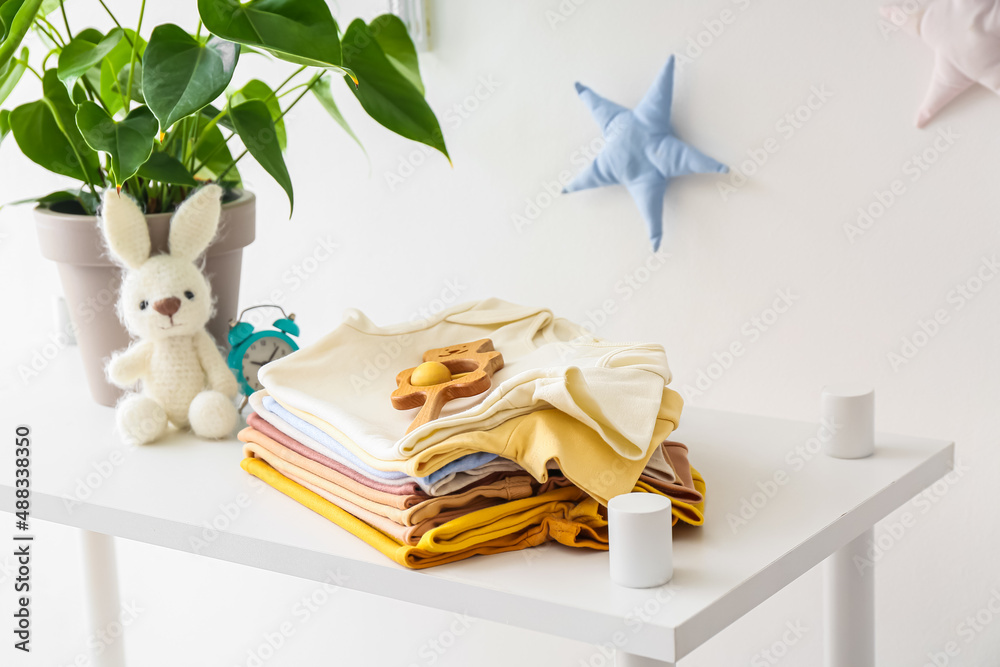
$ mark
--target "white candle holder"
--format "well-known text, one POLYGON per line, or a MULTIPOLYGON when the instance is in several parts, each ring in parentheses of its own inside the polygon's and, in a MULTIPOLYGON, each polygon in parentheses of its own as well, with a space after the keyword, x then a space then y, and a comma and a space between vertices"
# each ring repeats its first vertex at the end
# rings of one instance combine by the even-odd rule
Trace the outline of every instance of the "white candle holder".
POLYGON ((632 588, 649 588, 666 584, 672 577, 673 571, 671 502, 669 498, 656 494, 639 492, 623 494, 612 498, 608 504, 610 566, 612 581, 621 586, 632 588))
POLYGON ((846 459, 855 459, 871 456, 874 452, 874 415, 875 409, 874 390, 869 387, 834 385, 824 387, 821 396, 821 416, 832 432, 831 436, 824 444, 823 452, 832 457, 846 459))

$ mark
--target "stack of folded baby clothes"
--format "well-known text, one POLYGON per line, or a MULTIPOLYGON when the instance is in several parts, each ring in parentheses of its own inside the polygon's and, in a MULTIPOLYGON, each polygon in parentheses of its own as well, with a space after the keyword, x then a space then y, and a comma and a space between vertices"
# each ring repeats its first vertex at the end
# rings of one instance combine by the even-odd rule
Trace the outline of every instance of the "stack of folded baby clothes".
POLYGON ((703 522, 704 481, 689 464, 686 446, 666 440, 677 425, 683 401, 666 386, 671 378, 662 346, 650 344, 614 344, 596 339, 581 328, 542 309, 517 306, 496 299, 453 307, 429 320, 379 328, 359 312, 350 310, 344 323, 315 344, 262 367, 259 378, 265 388, 249 397, 254 412, 239 437, 245 443, 243 468, 275 488, 346 529, 406 567, 423 568, 476 555, 523 549, 551 539, 572 546, 607 549, 606 503, 612 496, 635 491, 670 496, 676 520, 699 526, 703 522), (505 361, 485 393, 448 402, 438 417, 407 432, 416 411, 395 409, 390 401, 399 371, 418 365, 425 351, 488 338, 505 361))

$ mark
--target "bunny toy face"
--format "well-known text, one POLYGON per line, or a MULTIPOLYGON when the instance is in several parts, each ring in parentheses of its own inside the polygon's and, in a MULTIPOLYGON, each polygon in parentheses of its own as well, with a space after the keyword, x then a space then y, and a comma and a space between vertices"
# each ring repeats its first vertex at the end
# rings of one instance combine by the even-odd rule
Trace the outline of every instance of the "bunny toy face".
POLYGON ((157 340, 178 336, 191 336, 205 327, 213 311, 213 301, 209 283, 194 262, 205 250, 217 231, 221 207, 221 187, 209 185, 190 196, 178 209, 171 220, 169 236, 169 253, 150 257, 150 243, 148 227, 143 214, 133 201, 126 196, 111 192, 106 195, 101 213, 104 235, 112 254, 126 269, 122 284, 118 306, 120 316, 132 335, 141 340, 157 340))
POLYGON ((139 270, 129 272, 123 280, 119 305, 119 311, 131 334, 138 339, 154 340, 182 335, 189 336, 204 328, 212 315, 213 305, 209 282, 194 264, 177 260, 169 255, 152 256, 139 270))

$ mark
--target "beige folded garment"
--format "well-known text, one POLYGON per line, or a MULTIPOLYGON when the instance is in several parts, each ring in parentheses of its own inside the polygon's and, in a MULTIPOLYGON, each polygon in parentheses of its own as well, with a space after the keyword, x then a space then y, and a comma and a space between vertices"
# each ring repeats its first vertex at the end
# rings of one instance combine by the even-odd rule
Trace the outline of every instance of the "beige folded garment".
POLYGON ((367 488, 333 470, 295 452, 253 429, 245 429, 239 434, 244 443, 244 453, 246 457, 260 458, 285 476, 321 489, 360 508, 403 526, 415 526, 432 519, 443 512, 460 511, 466 513, 485 506, 483 500, 495 499, 501 502, 530 496, 533 492, 533 479, 526 473, 496 473, 496 477, 470 486, 460 491, 442 496, 398 496, 367 488), (357 486, 351 487, 345 483, 345 478, 357 486))

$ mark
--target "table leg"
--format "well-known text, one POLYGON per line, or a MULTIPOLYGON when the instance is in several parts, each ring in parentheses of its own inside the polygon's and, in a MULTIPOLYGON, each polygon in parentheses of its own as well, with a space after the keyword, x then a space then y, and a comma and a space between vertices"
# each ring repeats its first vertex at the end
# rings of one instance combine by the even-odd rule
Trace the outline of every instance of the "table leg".
POLYGON ((869 528, 851 542, 832 554, 825 562, 825 667, 875 667, 875 656, 874 573, 867 551, 874 538, 874 528, 869 528))
POLYGON ((674 663, 669 663, 653 659, 626 653, 622 651, 617 651, 615 657, 615 667, 674 667, 674 663))
POLYGON ((92 666, 97 667, 125 667, 124 640, 123 636, 111 636, 111 630, 120 630, 119 619, 121 609, 118 584, 114 537, 84 530, 80 532, 86 599, 85 603, 87 614, 88 629, 91 635, 97 636, 103 649, 98 656, 97 651, 92 651, 92 666))

